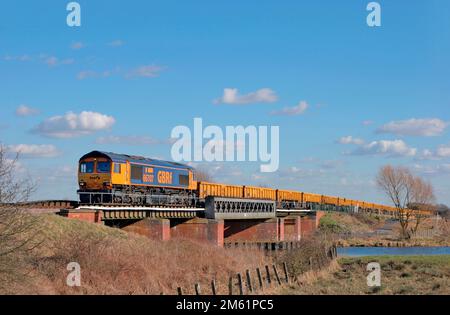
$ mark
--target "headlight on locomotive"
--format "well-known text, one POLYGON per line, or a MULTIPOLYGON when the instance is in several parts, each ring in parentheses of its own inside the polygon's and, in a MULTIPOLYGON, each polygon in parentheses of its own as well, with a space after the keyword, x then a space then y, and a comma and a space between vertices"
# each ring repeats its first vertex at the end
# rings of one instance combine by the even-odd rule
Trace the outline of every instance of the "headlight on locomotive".
POLYGON ((86 185, 87 184, 83 181, 80 181, 79 184, 80 187, 85 187, 86 185))

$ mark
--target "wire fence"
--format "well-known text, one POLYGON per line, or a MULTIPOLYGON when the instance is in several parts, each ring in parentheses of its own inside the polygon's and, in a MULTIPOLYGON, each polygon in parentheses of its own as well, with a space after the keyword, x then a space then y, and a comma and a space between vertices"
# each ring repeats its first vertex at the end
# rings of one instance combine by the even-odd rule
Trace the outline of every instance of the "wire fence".
MULTIPOLYGON (((262 268, 258 267, 253 270, 248 269, 244 272, 231 275, 228 279, 228 283, 223 287, 227 287, 227 292, 219 292, 218 280, 212 279, 209 284, 194 283, 192 286, 195 295, 249 295, 262 293, 267 290, 281 287, 293 283, 296 277, 290 274, 287 263, 283 262, 280 267, 275 264, 266 265, 262 268)), ((327 251, 327 257, 332 261, 337 258, 337 249, 336 245, 331 245, 327 251)), ((323 268, 323 262, 315 261, 313 257, 309 257, 309 266, 311 271, 318 267, 323 268)), ((177 287, 176 295, 184 295, 190 290, 187 288, 177 287)))

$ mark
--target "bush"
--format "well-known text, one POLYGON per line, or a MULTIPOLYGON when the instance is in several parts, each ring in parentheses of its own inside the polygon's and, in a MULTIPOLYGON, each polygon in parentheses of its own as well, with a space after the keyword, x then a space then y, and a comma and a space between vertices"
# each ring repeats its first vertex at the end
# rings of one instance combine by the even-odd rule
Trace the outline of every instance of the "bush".
POLYGON ((320 220, 319 225, 319 229, 324 232, 333 233, 350 233, 350 229, 344 225, 339 223, 331 217, 331 215, 327 213, 327 214, 323 216, 320 220))
POLYGON ((315 236, 307 239, 301 240, 300 247, 284 253, 278 258, 280 264, 281 263, 286 262, 289 271, 292 276, 296 277, 312 269, 316 270, 330 263, 330 259, 327 254, 327 250, 331 244, 331 240, 327 239, 325 235, 315 235, 315 236), (310 261, 311 257, 313 264, 311 269, 310 261))

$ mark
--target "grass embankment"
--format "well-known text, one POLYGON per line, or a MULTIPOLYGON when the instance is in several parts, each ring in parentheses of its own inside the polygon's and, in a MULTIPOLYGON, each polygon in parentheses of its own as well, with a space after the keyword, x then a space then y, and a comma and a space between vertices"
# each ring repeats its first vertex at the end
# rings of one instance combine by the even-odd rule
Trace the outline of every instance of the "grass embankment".
POLYGON ((281 289, 279 294, 320 294, 324 295, 328 294, 353 295, 381 294, 385 295, 400 294, 431 294, 435 295, 440 294, 446 295, 450 294, 450 256, 445 255, 441 256, 379 256, 359 258, 341 258, 329 267, 313 273, 308 273, 298 278, 298 282, 292 285, 288 288, 281 289), (366 269, 369 262, 376 262, 380 263, 381 269, 381 287, 376 287, 372 288, 368 287, 366 278, 369 273, 366 269))
POLYGON ((327 212, 320 220, 319 229, 324 232, 340 234, 363 233, 370 233, 382 225, 384 221, 381 217, 377 216, 373 216, 362 214, 351 214, 336 212, 327 212))
POLYGON ((36 226, 39 231, 38 236, 41 242, 39 246, 23 255, 17 255, 14 259, 20 263, 21 269, 13 271, 18 274, 0 285, 0 293, 19 294, 175 294, 178 286, 183 287, 185 294, 194 294, 194 283, 200 283, 204 289, 208 288, 211 280, 216 278, 219 293, 226 293, 229 275, 269 264, 268 258, 261 253, 247 252, 240 250, 228 250, 184 240, 173 240, 166 242, 153 241, 144 237, 125 232, 121 230, 52 215, 39 215, 36 226), (81 287, 70 287, 66 285, 66 278, 69 273, 66 268, 69 262, 78 262, 81 267, 81 287))

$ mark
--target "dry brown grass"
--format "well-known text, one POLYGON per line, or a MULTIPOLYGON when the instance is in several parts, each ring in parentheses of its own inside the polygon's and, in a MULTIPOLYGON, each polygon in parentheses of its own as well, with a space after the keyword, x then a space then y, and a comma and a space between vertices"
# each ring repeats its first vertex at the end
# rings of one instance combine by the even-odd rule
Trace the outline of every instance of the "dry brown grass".
POLYGON ((206 295, 209 291, 209 284, 212 279, 216 279, 219 293, 227 293, 228 277, 239 272, 243 273, 247 269, 254 269, 270 263, 269 259, 261 253, 238 250, 226 250, 213 246, 182 240, 163 242, 153 241, 141 236, 126 233, 119 230, 74 220, 70 220, 53 215, 41 215, 40 220, 42 234, 46 241, 33 254, 25 258, 32 271, 25 281, 18 281, 5 293, 20 294, 126 294, 176 294, 177 287, 183 287, 185 294, 194 294, 194 283, 201 283, 206 295), (66 285, 66 278, 69 273, 66 269, 68 262, 78 262, 81 267, 81 278, 82 286, 73 288, 66 285))
POLYGON ((337 212, 327 212, 325 216, 321 218, 320 224, 319 228, 324 232, 341 233, 369 233, 374 231, 378 227, 384 223, 383 219, 377 216, 365 214, 352 214, 337 212))

